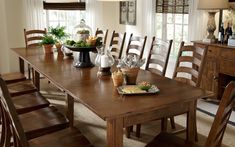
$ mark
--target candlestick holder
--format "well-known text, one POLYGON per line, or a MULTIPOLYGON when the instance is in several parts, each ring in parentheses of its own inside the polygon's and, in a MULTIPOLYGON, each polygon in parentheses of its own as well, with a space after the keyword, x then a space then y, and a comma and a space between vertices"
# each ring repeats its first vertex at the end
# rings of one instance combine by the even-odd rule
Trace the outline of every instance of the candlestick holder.
POLYGON ((97 76, 110 76, 111 74, 111 70, 110 72, 111 67, 114 63, 114 59, 111 54, 110 49, 105 50, 104 47, 105 46, 99 46, 101 47, 97 47, 97 49, 98 53, 96 58, 95 61, 96 66, 100 67, 99 68, 98 73, 97 71, 97 76))
POLYGON ((111 70, 110 72, 111 67, 104 67, 106 68, 99 67, 99 69, 97 73, 97 76, 110 76, 111 74, 111 70))

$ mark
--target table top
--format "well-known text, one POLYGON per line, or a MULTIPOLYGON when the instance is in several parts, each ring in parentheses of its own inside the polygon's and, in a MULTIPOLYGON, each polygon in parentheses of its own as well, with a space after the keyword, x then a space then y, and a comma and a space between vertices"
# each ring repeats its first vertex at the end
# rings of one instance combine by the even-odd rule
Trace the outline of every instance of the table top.
POLYGON ((152 111, 174 104, 195 100, 200 98, 204 98, 212 94, 199 88, 194 87, 175 81, 171 79, 153 74, 148 71, 140 70, 138 76, 137 81, 148 81, 157 86, 160 90, 160 92, 156 94, 146 95, 119 95, 117 91, 116 87, 114 87, 112 81, 111 76, 99 78, 97 76, 98 67, 78 69, 72 66, 73 60, 69 59, 64 59, 63 56, 59 56, 56 54, 44 55, 41 49, 30 49, 26 50, 25 48, 14 48, 13 51, 20 57, 30 64, 33 68, 46 77, 55 84, 77 100, 78 100, 104 120, 115 118, 122 117, 130 115, 152 111))

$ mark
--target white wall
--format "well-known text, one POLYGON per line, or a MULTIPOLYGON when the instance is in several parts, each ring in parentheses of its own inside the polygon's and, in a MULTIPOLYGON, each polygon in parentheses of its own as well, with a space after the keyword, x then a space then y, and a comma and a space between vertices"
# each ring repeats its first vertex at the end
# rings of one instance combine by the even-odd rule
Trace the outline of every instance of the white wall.
POLYGON ((7 48, 8 50, 8 46, 7 39, 8 41, 7 30, 6 16, 5 7, 5 2, 6 1, 2 0, 0 2, 0 31, 1 32, 0 35, 0 73, 3 73, 9 71, 9 65, 8 58, 9 54, 7 48))
POLYGON ((18 65, 18 59, 10 49, 11 48, 17 47, 24 46, 24 39, 23 34, 24 22, 22 0, 1 0, 0 3, 0 32, 1 32, 0 36, 1 60, 0 67, 1 71, 0 72, 4 73, 12 71, 17 71, 19 66, 18 65))

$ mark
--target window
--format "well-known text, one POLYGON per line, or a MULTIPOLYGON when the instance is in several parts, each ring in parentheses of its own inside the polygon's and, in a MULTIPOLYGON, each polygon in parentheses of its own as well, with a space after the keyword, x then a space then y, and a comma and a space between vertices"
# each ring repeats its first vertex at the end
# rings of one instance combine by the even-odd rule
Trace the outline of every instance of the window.
POLYGON ((56 27, 58 25, 62 26, 66 26, 66 30, 70 35, 74 34, 74 27, 79 24, 81 19, 85 19, 85 11, 81 11, 67 10, 46 10, 47 26, 48 28, 49 26, 56 27))
POLYGON ((171 56, 169 62, 168 69, 172 70, 168 73, 173 73, 174 68, 174 64, 177 56, 181 41, 187 41, 188 39, 188 0, 157 0, 156 3, 156 37, 163 40, 168 40, 173 39, 173 42, 171 52, 171 56))
POLYGON ((79 24, 81 19, 85 19, 86 15, 85 11, 84 11, 86 7, 85 4, 85 2, 80 0, 79 2, 71 2, 65 3, 67 2, 61 3, 56 3, 44 2, 43 5, 44 6, 46 22, 47 28, 51 26, 54 27, 58 26, 58 25, 67 27, 66 28, 66 31, 71 35, 75 34, 74 33, 74 27, 79 24))

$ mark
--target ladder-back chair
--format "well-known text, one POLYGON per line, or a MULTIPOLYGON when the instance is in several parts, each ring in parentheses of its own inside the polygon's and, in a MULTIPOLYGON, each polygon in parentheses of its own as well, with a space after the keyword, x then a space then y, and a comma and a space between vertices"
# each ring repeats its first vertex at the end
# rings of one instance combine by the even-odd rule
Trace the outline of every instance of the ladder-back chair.
MULTIPOLYGON (((235 82, 233 81, 229 83, 225 89, 223 96, 221 100, 213 123, 204 147, 219 147, 222 145, 222 141, 226 128, 228 122, 232 112, 234 106, 235 98, 235 82)), ((165 133, 161 133, 156 137, 149 143, 145 146, 148 147, 154 147, 158 146, 171 147, 190 147, 199 146, 193 143, 187 142, 183 139, 173 135, 163 132, 165 133)))
POLYGON ((102 43, 104 44, 102 45, 106 45, 106 44, 108 33, 108 29, 105 31, 102 30, 98 28, 97 29, 95 33, 95 36, 99 38, 101 38, 102 43))
POLYGON ((118 33, 114 31, 113 31, 110 43, 110 50, 112 55, 115 59, 119 59, 121 58, 124 45, 126 36, 126 31, 124 34, 118 33))
POLYGON ((131 54, 136 55, 141 59, 143 55, 146 42, 147 38, 147 36, 143 37, 137 36, 133 36, 133 34, 131 34, 130 37, 126 51, 126 55, 131 54))

